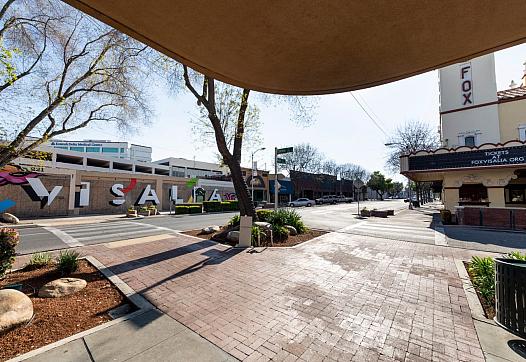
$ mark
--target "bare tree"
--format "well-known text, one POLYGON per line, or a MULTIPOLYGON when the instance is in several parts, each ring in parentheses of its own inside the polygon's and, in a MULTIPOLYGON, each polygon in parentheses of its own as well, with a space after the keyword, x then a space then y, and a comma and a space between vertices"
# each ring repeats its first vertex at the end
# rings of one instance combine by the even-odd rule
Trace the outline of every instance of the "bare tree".
MULTIPOLYGON (((223 161, 229 168, 234 186, 239 202, 240 214, 257 218, 254 205, 251 199, 246 182, 243 177, 240 165, 247 123, 247 114, 250 118, 249 98, 253 92, 249 89, 239 89, 237 93, 239 98, 232 109, 232 114, 236 114, 233 140, 232 144, 228 145, 228 137, 223 126, 219 113, 223 106, 219 105, 218 90, 223 86, 212 78, 190 70, 187 66, 182 65, 182 75, 185 87, 191 92, 196 99, 198 106, 203 107, 203 111, 209 120, 214 133, 217 148, 223 161)), ((178 80, 181 74, 179 70, 180 64, 165 59, 161 61, 161 68, 167 68, 169 81, 173 88, 179 89, 178 80), (172 65, 167 67, 167 63, 172 65)), ((256 93, 264 102, 281 102, 287 99, 277 95, 274 100, 273 96, 256 93)), ((291 97, 291 107, 306 103, 313 98, 304 97, 291 97)), ((296 115, 303 115, 302 111, 298 110, 296 115)), ((310 115, 304 114, 305 119, 309 119, 310 115)), ((303 110, 310 109, 304 106, 303 110)))
POLYGON ((49 11, 48 17, 60 18, 60 22, 48 22, 44 40, 49 46, 41 46, 45 51, 38 62, 39 72, 32 73, 11 87, 13 92, 3 92, 0 101, 5 106, 10 104, 28 102, 26 113, 20 112, 12 127, 15 134, 9 144, 0 151, 0 167, 25 154, 52 138, 81 129, 95 121, 110 122, 120 127, 129 127, 131 121, 147 121, 150 114, 146 101, 147 97, 142 76, 144 69, 141 58, 146 51, 146 47, 117 31, 97 22, 80 12, 60 2, 50 1, 49 6, 34 11, 49 11))
POLYGON ((24 0, 8 0, 3 3, 0 9, 0 91, 1 93, 19 81, 35 72, 45 53, 48 45, 48 32, 52 22, 58 22, 62 19, 58 16, 41 10, 47 7, 45 1, 39 0, 28 1, 24 0))
POLYGON ((303 143, 293 146, 293 152, 288 154, 280 155, 280 156, 284 161, 284 163, 280 164, 280 169, 304 172, 319 172, 321 168, 323 160, 323 156, 314 145, 303 143))
POLYGON ((431 150, 437 148, 439 143, 438 137, 438 133, 432 129, 430 125, 421 121, 410 121, 397 128, 393 136, 388 140, 387 144, 390 149, 386 163, 387 167, 393 172, 398 173, 400 168, 400 156, 421 150, 431 150))
MULTIPOLYGON (((238 88, 225 84, 217 82, 216 87, 216 112, 221 124, 227 147, 232 153, 238 130, 238 113, 241 106, 240 102, 242 98, 242 90, 238 88)), ((254 104, 249 104, 245 112, 245 118, 242 137, 242 150, 251 149, 254 145, 258 145, 262 142, 261 133, 261 123, 259 118, 260 112, 259 107, 254 104)), ((214 129, 208 117, 208 113, 207 109, 203 107, 199 107, 199 116, 192 118, 192 130, 196 143, 198 142, 202 145, 215 145, 215 134, 214 129)), ((221 154, 219 156, 220 161, 223 162, 221 154)))
POLYGON ((324 173, 336 176, 338 175, 341 169, 341 166, 336 163, 335 161, 331 160, 327 160, 322 164, 321 169, 323 173, 324 171, 324 173))
MULTIPOLYGON (((400 157, 403 155, 422 150, 432 150, 437 148, 439 144, 439 140, 438 133, 432 129, 430 125, 421 121, 409 121, 397 129, 393 137, 389 139, 387 145, 390 149, 390 151, 386 163, 387 167, 393 172, 399 172, 400 168, 400 157)), ((427 184, 423 184, 422 182, 415 182, 417 202, 421 201, 422 187, 427 187, 427 184)))
POLYGON ((350 163, 346 163, 341 165, 342 174, 345 179, 358 180, 365 182, 369 179, 369 172, 364 168, 359 165, 354 164, 350 163))

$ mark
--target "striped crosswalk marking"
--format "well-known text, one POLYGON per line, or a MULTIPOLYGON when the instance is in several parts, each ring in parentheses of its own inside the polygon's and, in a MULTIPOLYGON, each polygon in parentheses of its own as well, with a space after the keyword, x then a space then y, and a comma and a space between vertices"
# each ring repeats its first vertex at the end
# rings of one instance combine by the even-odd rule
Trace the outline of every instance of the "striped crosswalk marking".
POLYGON ((447 245, 443 231, 441 234, 430 227, 428 223, 419 223, 408 219, 407 223, 401 222, 398 220, 391 222, 381 222, 369 220, 360 222, 349 226, 339 230, 341 232, 367 236, 371 236, 388 239, 405 241, 418 242, 429 244, 443 245, 447 245))
POLYGON ((128 221, 116 221, 114 222, 103 222, 95 224, 77 225, 68 225, 53 227, 45 227, 45 229, 53 233, 69 246, 80 246, 88 244, 103 243, 112 242, 120 240, 131 239, 150 236, 154 235, 179 232, 171 229, 143 223, 128 221))

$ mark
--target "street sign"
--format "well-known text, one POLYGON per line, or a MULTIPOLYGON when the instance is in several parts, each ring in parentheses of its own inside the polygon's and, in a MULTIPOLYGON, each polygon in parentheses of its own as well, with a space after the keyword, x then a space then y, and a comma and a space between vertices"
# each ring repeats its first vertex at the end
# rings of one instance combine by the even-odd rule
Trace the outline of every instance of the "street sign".
POLYGON ((277 163, 280 164, 285 164, 286 162, 286 160, 282 158, 277 158, 277 163))
POLYGON ((359 188, 363 187, 364 185, 363 181, 359 179, 355 180, 353 180, 353 183, 354 187, 359 188))
POLYGON ((289 147, 285 148, 277 149, 276 153, 278 154, 282 154, 291 153, 293 152, 293 147, 289 147))

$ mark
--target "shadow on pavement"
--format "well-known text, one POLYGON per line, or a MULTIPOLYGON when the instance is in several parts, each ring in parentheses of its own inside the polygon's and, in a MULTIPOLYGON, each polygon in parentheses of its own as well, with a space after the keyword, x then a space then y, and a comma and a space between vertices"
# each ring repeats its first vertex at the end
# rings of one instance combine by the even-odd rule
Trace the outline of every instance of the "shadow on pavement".
MULTIPOLYGON (((159 253, 132 260, 111 266, 110 268, 115 274, 119 274, 150 265, 181 256, 217 245, 215 242, 207 240, 203 240, 197 242, 179 247, 159 253)), ((219 250, 215 250, 215 249, 208 252, 223 253, 219 250)))

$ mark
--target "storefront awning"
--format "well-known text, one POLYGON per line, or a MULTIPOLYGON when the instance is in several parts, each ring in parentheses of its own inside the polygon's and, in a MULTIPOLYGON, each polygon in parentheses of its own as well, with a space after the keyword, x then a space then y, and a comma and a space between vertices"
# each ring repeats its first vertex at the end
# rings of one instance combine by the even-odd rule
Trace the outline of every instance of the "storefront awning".
POLYGON ((286 1, 257 1, 235 0, 228 1, 124 0, 64 0, 68 3, 203 73, 232 84, 266 92, 288 94, 319 94, 341 92, 373 86, 403 78, 523 42, 526 38, 526 0, 496 1, 492 0, 392 1, 335 0, 327 1, 290 0, 286 1))

